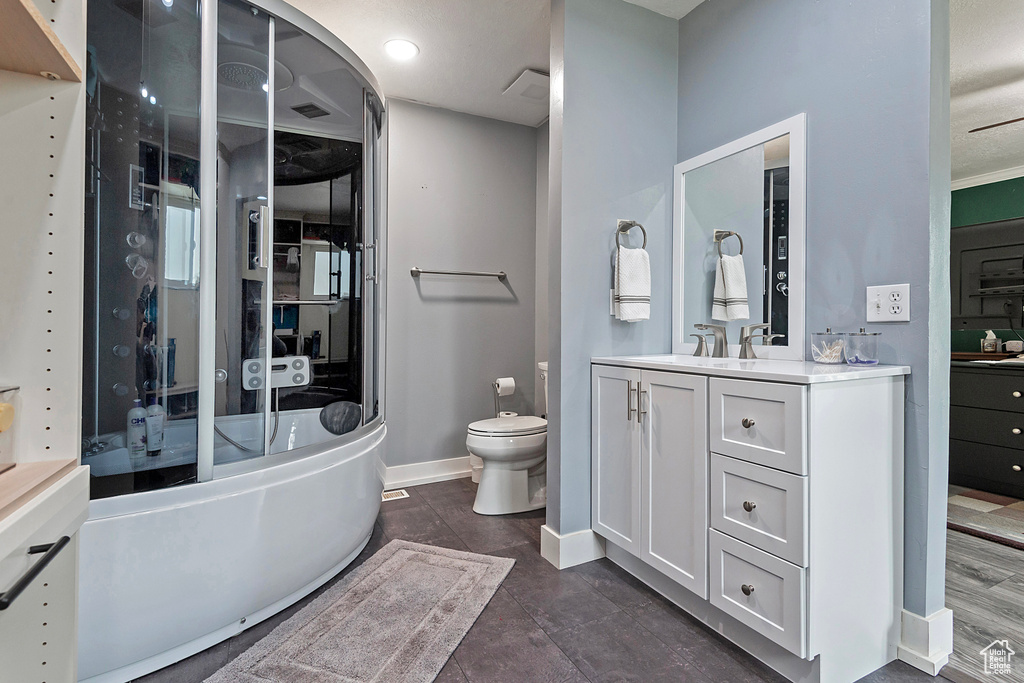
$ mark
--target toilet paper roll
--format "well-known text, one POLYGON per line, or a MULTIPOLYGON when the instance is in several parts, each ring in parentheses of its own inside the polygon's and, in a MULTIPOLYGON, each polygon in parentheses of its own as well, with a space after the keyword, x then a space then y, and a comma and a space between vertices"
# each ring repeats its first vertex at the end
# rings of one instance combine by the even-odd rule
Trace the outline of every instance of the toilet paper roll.
POLYGON ((514 417, 518 416, 518 413, 513 411, 500 411, 498 416, 502 418, 510 417, 514 417))
POLYGON ((499 378, 495 381, 497 385, 497 392, 499 396, 508 396, 513 394, 515 390, 515 380, 511 377, 506 377, 504 378, 499 378))

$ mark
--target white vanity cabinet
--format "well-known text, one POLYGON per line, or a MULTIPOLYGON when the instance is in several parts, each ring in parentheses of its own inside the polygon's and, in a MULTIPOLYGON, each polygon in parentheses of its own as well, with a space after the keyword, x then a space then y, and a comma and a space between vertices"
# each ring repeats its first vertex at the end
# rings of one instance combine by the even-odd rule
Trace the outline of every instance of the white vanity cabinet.
POLYGON ((849 368, 792 361, 695 358, 687 355, 593 359, 592 372, 592 529, 606 540, 607 556, 660 590, 691 613, 794 680, 854 681, 896 658, 902 605, 903 413, 905 367, 849 368))
POLYGON ((592 515, 594 531, 627 549, 701 597, 707 597, 707 483, 708 479, 706 378, 700 376, 594 365, 592 369, 593 403, 592 515))

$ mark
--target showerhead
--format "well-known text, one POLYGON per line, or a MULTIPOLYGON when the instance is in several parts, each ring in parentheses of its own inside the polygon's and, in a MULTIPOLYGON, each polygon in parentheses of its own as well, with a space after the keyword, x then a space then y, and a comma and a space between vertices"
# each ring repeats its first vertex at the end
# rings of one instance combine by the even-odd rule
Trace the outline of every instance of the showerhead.
POLYGON ((236 61, 221 63, 218 67, 218 80, 220 84, 234 89, 252 92, 264 91, 264 86, 268 83, 268 75, 266 71, 250 64, 236 61))

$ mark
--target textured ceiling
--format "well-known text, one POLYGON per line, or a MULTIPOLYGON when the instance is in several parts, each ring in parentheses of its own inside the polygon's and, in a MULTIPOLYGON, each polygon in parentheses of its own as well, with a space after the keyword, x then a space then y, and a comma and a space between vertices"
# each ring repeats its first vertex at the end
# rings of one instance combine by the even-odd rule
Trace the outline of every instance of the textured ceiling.
POLYGON ((953 181, 1024 166, 1024 121, 981 132, 967 134, 968 130, 1014 118, 1024 117, 1024 3, 1019 0, 952 0, 950 4, 951 40, 951 109, 952 177, 953 181))
POLYGON ((705 0, 625 0, 628 2, 648 9, 668 17, 675 19, 680 19, 691 11, 705 0))
POLYGON ((362 59, 377 78, 386 97, 393 97, 511 122, 534 126, 543 122, 548 114, 548 100, 534 101, 502 93, 526 68, 549 72, 550 0, 340 0, 288 0, 292 4, 334 33, 362 59), (408 62, 396 62, 384 53, 383 43, 391 38, 405 38, 419 45, 420 54, 408 62))

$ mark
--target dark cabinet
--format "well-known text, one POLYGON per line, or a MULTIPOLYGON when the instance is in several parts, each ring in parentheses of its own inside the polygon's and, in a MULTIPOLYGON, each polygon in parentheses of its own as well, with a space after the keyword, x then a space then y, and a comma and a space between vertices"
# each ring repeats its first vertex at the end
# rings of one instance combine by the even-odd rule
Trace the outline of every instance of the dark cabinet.
POLYGON ((951 484, 969 487, 1018 498, 1024 498, 1024 367, 994 367, 954 363, 951 368, 950 389, 950 453, 949 480, 951 484))

